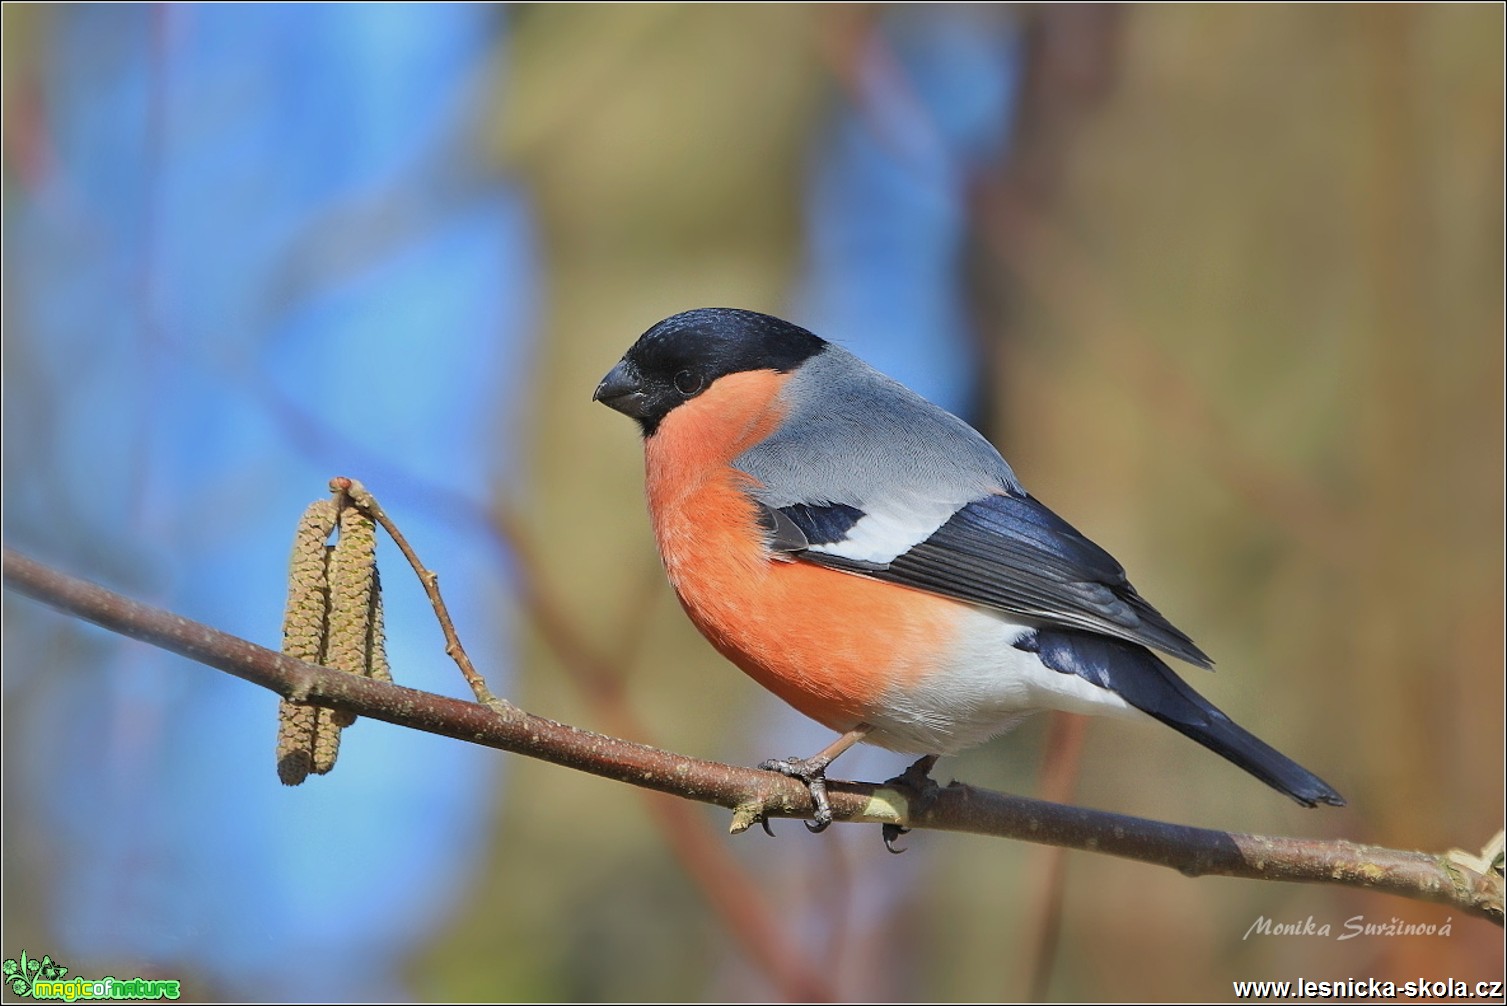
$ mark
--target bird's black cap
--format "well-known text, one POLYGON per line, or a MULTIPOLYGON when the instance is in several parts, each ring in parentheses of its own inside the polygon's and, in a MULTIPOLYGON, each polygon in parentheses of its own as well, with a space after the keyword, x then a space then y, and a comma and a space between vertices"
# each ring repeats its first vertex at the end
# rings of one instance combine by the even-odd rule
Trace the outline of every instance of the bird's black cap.
POLYGON ((592 398, 637 420, 645 436, 651 436, 665 416, 674 408, 697 395, 721 376, 752 370, 788 372, 824 349, 826 342, 805 329, 770 315, 733 308, 700 308, 675 315, 646 330, 598 386, 592 398))

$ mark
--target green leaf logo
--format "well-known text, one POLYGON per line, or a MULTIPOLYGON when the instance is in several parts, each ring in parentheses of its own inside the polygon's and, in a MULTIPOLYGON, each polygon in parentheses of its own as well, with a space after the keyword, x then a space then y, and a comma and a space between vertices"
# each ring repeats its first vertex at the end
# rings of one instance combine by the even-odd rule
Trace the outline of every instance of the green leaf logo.
POLYGON ((3 981, 16 996, 32 997, 36 981, 50 981, 61 980, 69 969, 53 961, 49 955, 44 955, 40 961, 28 957, 27 953, 23 949, 18 959, 5 959, 0 969, 3 974, 3 981))

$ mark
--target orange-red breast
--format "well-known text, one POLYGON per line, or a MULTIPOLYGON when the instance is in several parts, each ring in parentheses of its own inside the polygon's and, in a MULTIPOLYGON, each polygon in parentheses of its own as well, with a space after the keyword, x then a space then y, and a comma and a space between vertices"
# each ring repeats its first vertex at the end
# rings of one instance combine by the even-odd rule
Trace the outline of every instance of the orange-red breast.
POLYGON ((1115 559, 1029 495, 997 451, 969 425, 804 329, 771 316, 735 309, 699 309, 672 316, 646 331, 598 386, 593 398, 635 419, 643 432, 649 512, 669 582, 694 624, 722 654, 794 708, 844 735, 814 758, 767 763, 812 784, 819 828, 831 819, 821 778, 828 762, 858 740, 898 751, 942 756, 981 743, 1038 709, 1154 717, 1307 806, 1345 802, 1328 784, 1241 728, 1181 680, 1153 650, 1208 668, 1210 659, 1136 592, 1115 559))

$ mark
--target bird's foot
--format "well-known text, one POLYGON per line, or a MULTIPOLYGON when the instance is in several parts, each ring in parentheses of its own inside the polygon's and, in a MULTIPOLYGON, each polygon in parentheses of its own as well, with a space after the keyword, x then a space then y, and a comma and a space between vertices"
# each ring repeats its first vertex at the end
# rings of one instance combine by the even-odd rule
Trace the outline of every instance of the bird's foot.
MULTIPOLYGON (((886 781, 885 785, 905 787, 917 795, 911 804, 911 816, 921 810, 935 798, 935 794, 940 788, 929 773, 940 756, 926 755, 916 761, 901 774, 886 781)), ((904 852, 905 847, 896 847, 894 843, 911 829, 893 823, 882 824, 883 841, 888 851, 897 854, 904 852)))
POLYGON ((759 768, 768 771, 773 771, 798 780, 805 784, 810 793, 814 808, 813 820, 806 822, 806 827, 813 833, 821 833, 831 824, 833 817, 826 786, 825 771, 832 758, 818 755, 810 758, 770 759, 760 763, 759 768))

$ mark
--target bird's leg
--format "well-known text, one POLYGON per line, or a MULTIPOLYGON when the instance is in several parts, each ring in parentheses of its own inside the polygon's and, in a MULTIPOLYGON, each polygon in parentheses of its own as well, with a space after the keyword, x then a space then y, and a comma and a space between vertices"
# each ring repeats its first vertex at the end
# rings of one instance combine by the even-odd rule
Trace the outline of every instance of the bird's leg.
POLYGON ((816 834, 830 826, 833 817, 826 789, 825 770, 832 761, 867 735, 873 728, 867 724, 860 724, 809 758, 770 759, 759 764, 761 769, 777 772, 802 781, 809 790, 815 810, 813 821, 807 823, 807 829, 816 834))
MULTIPOLYGON (((939 755, 926 755, 919 759, 905 770, 902 774, 886 781, 886 785, 899 785, 910 789, 917 794, 917 810, 921 809, 934 798, 938 785, 929 773, 938 759, 939 755)), ((882 824, 883 840, 888 851, 895 854, 903 853, 904 848, 897 848, 893 843, 911 829, 892 823, 882 824)))

